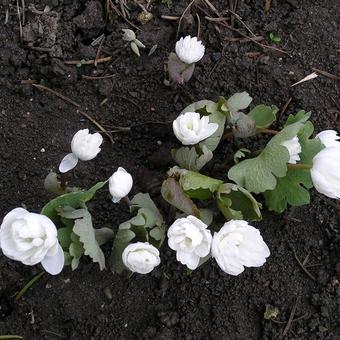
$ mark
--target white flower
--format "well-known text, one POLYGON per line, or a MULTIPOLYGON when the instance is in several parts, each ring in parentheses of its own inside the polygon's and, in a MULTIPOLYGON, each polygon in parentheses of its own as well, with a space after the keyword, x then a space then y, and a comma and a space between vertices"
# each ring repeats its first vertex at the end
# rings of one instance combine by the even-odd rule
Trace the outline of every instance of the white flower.
POLYGON ((100 146, 103 141, 101 134, 99 133, 90 134, 88 129, 84 129, 78 131, 73 137, 71 143, 71 147, 72 153, 67 154, 60 163, 59 167, 59 171, 62 173, 68 172, 76 166, 79 160, 86 161, 91 160, 96 157, 101 150, 100 146))
POLYGON ((224 224, 220 231, 214 234, 212 245, 212 255, 216 260, 220 268, 225 272, 231 275, 238 275, 244 271, 244 267, 260 267, 266 262, 266 258, 270 255, 269 249, 260 234, 259 230, 249 225, 246 221, 240 220, 232 220, 224 224))
POLYGON ((185 265, 190 269, 193 270, 197 268, 199 264, 200 258, 206 257, 210 252, 212 238, 210 230, 207 229, 207 225, 194 216, 190 215, 188 217, 177 219, 170 227, 167 234, 168 238, 168 244, 170 248, 176 251, 176 257, 178 261, 185 265))
POLYGON ((340 138, 335 130, 325 130, 317 134, 315 138, 320 140, 322 144, 326 147, 340 147, 340 142, 338 141, 340 138))
POLYGON ((192 37, 190 35, 183 38, 183 37, 178 41, 176 43, 176 48, 175 46, 176 53, 179 59, 183 62, 187 64, 190 64, 195 63, 202 59, 202 56, 203 58, 205 52, 205 48, 201 41, 197 41, 197 37, 190 38, 192 37))
POLYGON ((144 242, 133 243, 128 245, 124 250, 122 254, 122 259, 124 264, 130 271, 135 272, 142 274, 146 274, 151 272, 154 268, 160 264, 159 252, 157 248, 147 242, 143 243, 144 242))
POLYGON ((53 222, 47 216, 29 212, 22 208, 15 208, 7 214, 4 218, 0 228, 0 247, 5 256, 13 260, 19 261, 26 265, 33 265, 41 263, 46 271, 53 275, 59 274, 64 266, 64 254, 62 249, 58 242, 57 235, 57 230, 53 222))
POLYGON ((218 128, 218 124, 214 123, 209 123, 209 116, 204 116, 201 118, 199 113, 195 112, 187 112, 177 117, 177 119, 173 121, 173 130, 176 137, 181 141, 183 145, 191 145, 196 144, 214 134, 218 128))
POLYGON ((339 199, 340 197, 340 149, 336 147, 327 147, 319 152, 313 159, 313 165, 311 169, 311 176, 315 189, 319 192, 331 198, 339 199))
POLYGON ((288 163, 292 164, 296 164, 300 159, 299 153, 300 154, 302 150, 302 149, 297 136, 296 136, 291 139, 281 143, 282 146, 286 147, 289 153, 290 157, 288 163))
POLYGON ((117 171, 110 177, 109 182, 109 190, 112 196, 112 201, 115 203, 119 202, 122 198, 128 195, 131 189, 133 184, 133 180, 131 175, 123 168, 119 167, 117 171))

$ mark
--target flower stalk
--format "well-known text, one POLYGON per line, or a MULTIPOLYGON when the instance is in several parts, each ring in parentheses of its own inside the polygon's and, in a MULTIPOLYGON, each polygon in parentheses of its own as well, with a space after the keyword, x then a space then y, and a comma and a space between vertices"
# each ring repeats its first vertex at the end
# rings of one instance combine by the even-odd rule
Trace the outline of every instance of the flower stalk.
POLYGON ((310 170, 312 167, 312 165, 300 163, 296 164, 289 164, 291 163, 287 164, 288 169, 295 169, 306 170, 310 170))

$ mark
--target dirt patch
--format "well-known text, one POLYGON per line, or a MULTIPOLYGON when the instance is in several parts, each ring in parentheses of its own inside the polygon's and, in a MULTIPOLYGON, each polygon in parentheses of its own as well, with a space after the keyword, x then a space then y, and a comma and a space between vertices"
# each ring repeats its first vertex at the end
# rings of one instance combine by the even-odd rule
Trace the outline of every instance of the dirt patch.
MULTIPOLYGON (((339 82, 325 77, 291 88, 292 84, 310 73, 312 66, 339 76, 339 45, 340 38, 338 1, 273 1, 269 14, 264 14, 262 1, 238 1, 237 12, 255 34, 265 36, 269 32, 275 32, 282 40, 278 47, 287 49, 289 56, 263 49, 251 42, 232 42, 230 38, 240 37, 228 29, 204 19, 205 14, 197 8, 192 11, 194 22, 184 21, 181 27, 181 33, 197 35, 196 11, 201 20, 201 36, 207 48, 206 55, 196 68, 194 76, 188 84, 174 89, 164 86, 163 63, 176 41, 177 22, 162 20, 161 15, 181 15, 188 2, 174 1, 171 10, 162 4, 153 7, 154 19, 142 27, 137 37, 149 47, 138 59, 121 39, 120 29, 130 26, 116 15, 108 17, 104 1, 88 1, 51 0, 27 2, 21 42, 15 0, 0 6, 0 129, 1 180, 0 215, 21 204, 36 212, 49 198, 43 188, 42 181, 50 169, 54 169, 68 149, 73 132, 92 125, 78 113, 75 107, 56 97, 20 83, 24 79, 36 80, 73 99, 109 130, 117 126, 133 126, 132 133, 114 134, 114 145, 107 141, 95 162, 87 162, 76 168, 74 183, 87 187, 99 179, 105 179, 119 166, 124 166, 140 179, 134 189, 157 191, 158 181, 148 182, 144 171, 151 170, 161 177, 171 163, 169 148, 176 143, 169 124, 185 106, 196 100, 217 98, 245 90, 253 96, 255 103, 274 104, 282 108, 288 99, 292 98, 289 108, 280 118, 279 125, 291 114, 302 108, 313 112, 312 119, 318 129, 339 128, 334 115, 339 109, 339 82), (66 65, 65 61, 95 59, 98 47, 91 46, 92 41, 103 33, 105 38, 101 51, 112 60, 95 65, 66 65), (113 76, 102 80, 85 80, 83 76, 113 76), (155 43, 159 46, 151 57, 146 56, 148 51, 155 43), (8 23, 3 24, 8 10, 8 23)), ((298 302, 293 322, 287 335, 288 339, 335 339, 340 336, 340 242, 339 211, 314 192, 311 206, 290 209, 283 216, 267 213, 258 225, 272 253, 266 265, 259 269, 251 269, 236 278, 223 274, 214 263, 207 264, 190 274, 175 259, 174 253, 164 243, 161 265, 148 276, 113 275, 108 271, 100 272, 96 266, 84 261, 75 273, 66 268, 59 277, 44 276, 19 303, 13 303, 13 296, 38 270, 0 257, 0 334, 16 334, 28 339, 209 339, 280 339, 286 324, 264 320, 263 315, 267 303, 280 309, 278 320, 287 322, 294 304, 298 302), (306 275, 298 265, 294 252, 301 262, 308 256, 307 266, 314 279, 306 275), (108 286, 112 292, 112 300, 103 293, 108 286)), ((95 226, 116 228, 119 223, 129 217, 125 205, 111 205, 105 190, 96 199, 95 226)), ((214 175, 226 177, 219 165, 237 149, 236 142, 221 144, 217 151, 214 175)), ((129 3, 132 24, 140 26, 136 20, 141 8, 129 3)), ((215 1, 214 5, 222 15, 228 16, 226 1, 215 1)), ((236 19, 235 27, 248 34, 236 19)), ((211 9, 203 7, 213 17, 211 9)), ((248 142, 259 143, 256 138, 248 142)))

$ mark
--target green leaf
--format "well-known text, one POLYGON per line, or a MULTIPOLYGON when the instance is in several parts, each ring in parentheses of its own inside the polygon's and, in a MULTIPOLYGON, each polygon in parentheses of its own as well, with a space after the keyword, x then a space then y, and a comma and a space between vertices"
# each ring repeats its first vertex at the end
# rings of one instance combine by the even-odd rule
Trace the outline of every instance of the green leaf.
POLYGON ((111 270, 114 272, 120 273, 125 268, 122 262, 122 254, 126 246, 132 241, 149 242, 159 248, 165 239, 165 230, 163 218, 153 201, 148 194, 138 193, 131 201, 132 204, 130 208, 131 213, 136 212, 138 214, 120 225, 116 236, 114 242, 111 256, 109 261, 111 270))
POLYGON ((267 106, 262 104, 253 108, 247 115, 251 117, 255 120, 257 129, 258 128, 266 128, 270 126, 276 119, 276 115, 278 111, 278 109, 275 105, 271 106, 267 106))
POLYGON ((203 141, 199 143, 199 147, 200 147, 202 151, 204 147, 205 147, 212 152, 217 148, 222 137, 225 127, 226 117, 221 112, 217 111, 209 115, 209 122, 218 124, 218 128, 215 133, 203 141))
POLYGON ((146 220, 143 215, 139 214, 137 215, 130 220, 130 223, 136 226, 144 226, 146 222, 146 220))
POLYGON ((160 229, 162 228, 156 227, 154 228, 150 231, 149 235, 157 241, 163 240, 162 239, 164 236, 164 230, 160 229))
POLYGON ((76 257, 73 257, 71 261, 71 267, 73 271, 77 269, 79 265, 80 261, 80 258, 76 257))
POLYGON ((95 229, 95 238, 99 246, 100 246, 106 243, 112 239, 114 238, 114 233, 112 229, 105 227, 99 229, 95 229))
POLYGON ((227 104, 228 110, 232 113, 242 110, 246 109, 250 104, 252 101, 252 99, 247 92, 243 92, 241 93, 237 93, 232 96, 227 100, 227 104))
POLYGON ((84 253, 84 248, 81 242, 80 241, 79 236, 72 232, 71 234, 71 238, 72 242, 69 247, 68 252, 68 254, 70 258, 70 262, 72 270, 76 270, 79 265, 80 259, 84 253))
MULTIPOLYGON (((153 214, 153 220, 155 225, 161 226, 164 224, 164 220, 160 212, 154 203, 149 194, 145 193, 139 193, 135 195, 131 201, 132 205, 131 204, 130 211, 133 212, 137 210, 137 209, 144 208, 149 209, 153 214)), ((143 210, 140 212, 143 214, 144 211, 144 214, 145 218, 148 225, 152 224, 148 219, 151 217, 143 210)))
MULTIPOLYGON (((75 223, 73 228, 73 232, 78 235, 80 240, 83 244, 84 250, 84 254, 90 256, 94 262, 98 262, 101 271, 105 268, 105 258, 103 253, 96 239, 95 234, 95 229, 93 228, 91 214, 85 209, 81 209, 82 217, 75 220, 75 223)), ((80 213, 78 209, 76 216, 78 217, 80 213)))
POLYGON ((116 236, 114 240, 112 252, 109 260, 110 268, 113 272, 120 273, 125 269, 125 267, 122 261, 122 254, 124 250, 128 245, 135 237, 135 233, 128 229, 126 229, 126 221, 125 223, 120 225, 116 236))
POLYGON ((181 111, 180 115, 181 115, 187 112, 197 112, 201 114, 202 115, 209 115, 217 111, 218 109, 217 103, 213 102, 215 101, 207 100, 201 100, 197 102, 195 102, 187 106, 186 108, 181 111))
POLYGON ((198 112, 202 115, 209 115, 209 123, 217 123, 219 127, 215 133, 211 136, 198 144, 202 151, 204 145, 208 149, 213 152, 217 147, 220 141, 224 131, 226 116, 218 110, 218 103, 208 100, 202 100, 189 105, 180 113, 183 114, 186 112, 198 112))
POLYGON ((81 258, 81 257, 84 253, 84 249, 81 243, 81 242, 77 241, 79 242, 72 242, 70 245, 69 249, 69 253, 72 258, 81 258))
POLYGON ((184 191, 189 197, 197 199, 210 199, 214 193, 223 182, 223 181, 206 176, 201 174, 197 172, 189 171, 182 171, 180 178, 179 183, 184 191))
POLYGON ((290 157, 287 148, 281 145, 284 141, 291 139, 297 135, 304 124, 308 116, 305 116, 302 120, 288 126, 287 126, 271 139, 259 156, 251 159, 247 159, 242 161, 231 168, 228 173, 228 177, 240 186, 245 188, 251 192, 258 193, 275 189, 277 182, 277 178, 284 177, 287 172, 287 164, 290 157))
POLYGON ((217 204, 220 210, 224 216, 227 220, 236 219, 248 220, 253 221, 258 221, 262 219, 260 210, 261 204, 252 196, 250 192, 243 188, 231 183, 223 183, 219 188, 217 195, 217 204))
MULTIPOLYGON (((273 190, 264 192, 264 195, 266 200, 266 204, 270 210, 280 213, 286 209, 288 205, 295 206, 299 206, 310 203, 310 195, 308 189, 312 188, 313 184, 311 179, 310 170, 306 169, 288 169, 286 176, 277 180, 277 185, 273 190)), ((301 163, 304 164, 312 165, 312 161, 315 155, 324 148, 320 140, 309 137, 313 134, 314 128, 312 123, 308 121, 298 135, 302 151, 300 154, 301 163)), ((287 120, 293 121, 295 117, 291 117, 287 120)), ((301 116, 301 111, 297 114, 301 116)))
POLYGON ((77 209, 85 208, 86 207, 85 203, 93 198, 97 190, 101 189, 107 182, 99 182, 87 191, 81 191, 68 193, 60 196, 52 200, 45 205, 42 209, 41 213, 49 218, 56 223, 60 222, 60 219, 58 215, 57 209, 62 207, 67 206, 77 209))
POLYGON ((68 253, 70 252, 64 251, 64 266, 66 266, 71 265, 72 261, 72 256, 68 253))
POLYGON ((72 241, 71 238, 72 228, 74 227, 62 227, 64 228, 60 228, 57 230, 58 236, 58 240, 61 246, 64 250, 68 249, 72 241))
POLYGON ((291 114, 287 119, 285 126, 287 126, 303 120, 306 121, 308 120, 311 114, 311 111, 307 112, 303 110, 300 110, 294 115, 291 114))
POLYGON ((178 149, 172 149, 171 152, 172 156, 176 162, 181 168, 194 171, 198 171, 206 165, 213 157, 212 151, 208 149, 205 145, 202 145, 202 149, 200 146, 194 147, 188 148, 190 147, 182 147, 178 149), (200 152, 195 151, 197 147, 200 152))
POLYGON ((241 161, 239 160, 246 157, 246 154, 250 154, 251 152, 250 150, 245 148, 242 148, 235 152, 235 153, 233 158, 235 163, 237 164, 241 161))
POLYGON ((199 211, 196 205, 192 201, 189 196, 185 193, 179 183, 173 178, 168 178, 163 182, 161 190, 162 196, 167 202, 174 206, 178 209, 189 215, 193 215, 199 218, 199 211))
POLYGON ((206 224, 208 227, 213 221, 213 214, 212 210, 204 208, 205 209, 200 209, 200 220, 206 224))

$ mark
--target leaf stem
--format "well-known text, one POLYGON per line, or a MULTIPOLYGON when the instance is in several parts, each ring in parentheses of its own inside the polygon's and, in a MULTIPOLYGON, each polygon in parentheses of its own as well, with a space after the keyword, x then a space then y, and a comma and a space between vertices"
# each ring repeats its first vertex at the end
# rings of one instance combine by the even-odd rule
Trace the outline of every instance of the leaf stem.
POLYGON ((297 169, 308 170, 312 168, 312 165, 300 163, 298 164, 292 164, 288 163, 288 165, 287 163, 288 169, 297 169))
MULTIPOLYGON (((256 130, 256 134, 261 134, 259 133, 274 135, 278 134, 280 131, 275 130, 271 129, 264 128, 260 128, 256 130)), ((227 130, 225 134, 224 134, 222 138, 223 140, 228 139, 230 139, 234 137, 234 133, 231 129, 227 130)))
POLYGON ((16 303, 25 293, 26 293, 29 288, 45 274, 45 271, 42 271, 31 279, 18 293, 15 298, 16 303))

